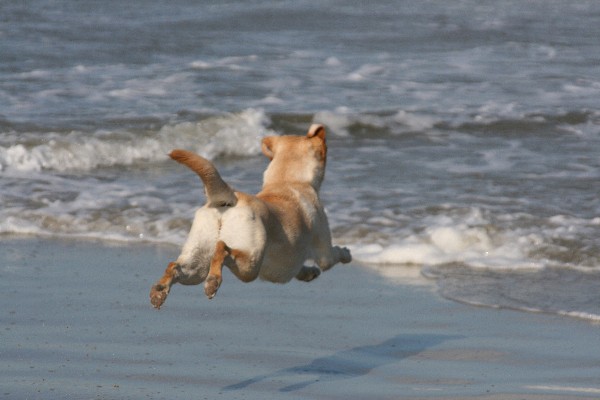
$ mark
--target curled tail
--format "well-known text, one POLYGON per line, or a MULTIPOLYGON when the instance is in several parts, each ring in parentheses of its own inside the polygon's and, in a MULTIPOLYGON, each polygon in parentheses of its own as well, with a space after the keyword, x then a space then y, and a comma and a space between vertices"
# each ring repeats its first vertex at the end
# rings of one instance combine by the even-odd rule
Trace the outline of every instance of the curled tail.
POLYGON ((206 159, 194 153, 185 150, 175 149, 168 155, 174 160, 188 167, 195 172, 196 172, 204 184, 208 205, 212 207, 234 206, 238 201, 232 189, 225 183, 212 163, 206 159))

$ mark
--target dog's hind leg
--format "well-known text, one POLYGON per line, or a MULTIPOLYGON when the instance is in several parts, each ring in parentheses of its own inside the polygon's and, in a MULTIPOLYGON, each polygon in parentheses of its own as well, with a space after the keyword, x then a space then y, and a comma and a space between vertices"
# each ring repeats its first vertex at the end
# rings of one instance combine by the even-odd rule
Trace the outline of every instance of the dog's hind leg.
POLYGON ((204 288, 206 296, 210 299, 214 297, 222 282, 222 268, 226 258, 229 256, 229 249, 224 242, 221 240, 217 242, 212 259, 208 276, 205 282, 204 288))
POLYGON ((164 274, 155 285, 152 286, 150 293, 150 297, 151 303, 155 308, 159 309, 165 301, 172 285, 177 282, 177 279, 179 275, 179 266, 176 262, 171 262, 166 269, 164 274))
POLYGON ((244 282, 250 282, 254 280, 258 277, 259 268, 252 260, 250 256, 247 252, 240 250, 231 248, 226 245, 224 241, 220 240, 217 243, 213 257, 211 262, 209 274, 205 282, 205 293, 210 300, 214 297, 222 282, 222 269, 223 265, 227 266, 237 278, 244 282))

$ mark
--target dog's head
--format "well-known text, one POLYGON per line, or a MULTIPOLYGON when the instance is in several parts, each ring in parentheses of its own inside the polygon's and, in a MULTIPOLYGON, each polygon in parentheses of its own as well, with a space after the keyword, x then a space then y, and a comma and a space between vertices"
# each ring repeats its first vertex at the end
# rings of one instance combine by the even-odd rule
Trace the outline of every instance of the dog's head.
POLYGON ((312 124, 306 136, 270 136, 263 139, 262 144, 262 151, 271 161, 264 174, 264 184, 281 183, 288 182, 309 183, 318 191, 324 178, 327 150, 324 125, 312 124))

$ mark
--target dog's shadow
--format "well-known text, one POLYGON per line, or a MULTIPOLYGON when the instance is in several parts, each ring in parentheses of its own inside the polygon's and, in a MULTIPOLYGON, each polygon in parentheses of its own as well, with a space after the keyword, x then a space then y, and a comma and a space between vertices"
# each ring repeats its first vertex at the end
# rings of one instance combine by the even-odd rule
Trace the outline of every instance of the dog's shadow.
POLYGON ((290 392, 305 388, 317 382, 334 381, 359 377, 367 374, 372 370, 381 366, 397 362, 408 357, 418 354, 429 348, 449 340, 459 339, 459 336, 444 335, 416 334, 406 334, 396 336, 379 344, 362 346, 338 352, 328 356, 317 358, 308 364, 288 368, 276 371, 270 374, 260 375, 238 383, 224 387, 223 390, 239 390, 260 382, 282 377, 311 377, 298 383, 281 388, 280 392, 290 392))

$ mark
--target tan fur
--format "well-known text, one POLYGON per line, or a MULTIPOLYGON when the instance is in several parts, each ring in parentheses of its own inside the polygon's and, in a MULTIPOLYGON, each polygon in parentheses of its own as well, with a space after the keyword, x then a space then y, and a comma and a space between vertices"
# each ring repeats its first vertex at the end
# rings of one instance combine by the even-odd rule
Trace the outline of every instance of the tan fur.
POLYGON ((182 150, 174 150, 171 154, 172 158, 190 168, 199 175, 205 185, 208 203, 197 211, 189 236, 178 259, 169 265, 164 276, 151 288, 150 299, 155 308, 161 308, 173 283, 192 284, 205 283, 205 292, 208 298, 214 297, 222 282, 222 267, 226 265, 241 281, 250 282, 258 277, 272 282, 285 283, 295 277, 300 280, 309 281, 338 262, 347 263, 351 261, 349 249, 332 246, 327 218, 319 199, 318 192, 324 177, 327 150, 325 128, 321 125, 312 125, 306 136, 273 136, 265 138, 262 143, 262 151, 271 161, 264 174, 263 188, 256 196, 234 191, 223 181, 214 166, 207 160, 193 153, 182 150), (305 266, 304 262, 310 258, 319 266, 305 266))
POLYGON ((223 181, 215 167, 207 160, 195 154, 185 150, 175 149, 168 155, 173 159, 178 162, 187 166, 195 172, 196 172, 203 182, 206 188, 207 202, 211 207, 228 205, 233 206, 236 202, 236 198, 232 189, 223 181))

